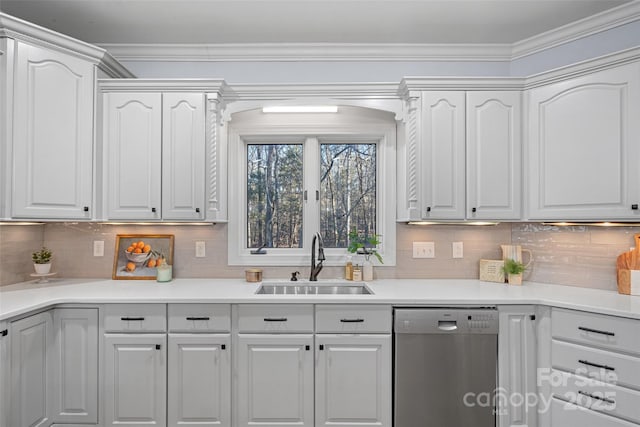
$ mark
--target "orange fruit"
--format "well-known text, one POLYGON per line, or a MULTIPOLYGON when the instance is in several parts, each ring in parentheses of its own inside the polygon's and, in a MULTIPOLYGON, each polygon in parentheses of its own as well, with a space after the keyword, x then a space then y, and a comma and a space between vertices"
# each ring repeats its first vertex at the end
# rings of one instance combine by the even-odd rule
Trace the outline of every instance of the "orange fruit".
POLYGON ((147 244, 143 248, 143 252, 146 253, 150 252, 151 248, 151 246, 147 244))
POLYGON ((154 259, 150 259, 147 264, 148 267, 151 268, 157 267, 156 266, 156 260, 154 259))
POLYGON ((163 264, 164 260, 164 258, 158 258, 156 261, 156 266, 159 266, 163 264))
POLYGON ((128 262, 126 265, 126 270, 130 272, 132 272, 136 269, 136 265, 132 262, 128 262))
POLYGON ((131 253, 135 248, 133 246, 129 246, 126 250, 126 252, 127 252, 131 253))
POLYGON ((141 248, 140 249, 144 248, 145 244, 143 241, 139 241, 137 244, 137 248, 141 248))
POLYGON ((142 253, 142 249, 138 248, 136 248, 133 252, 137 254, 138 254, 142 253))

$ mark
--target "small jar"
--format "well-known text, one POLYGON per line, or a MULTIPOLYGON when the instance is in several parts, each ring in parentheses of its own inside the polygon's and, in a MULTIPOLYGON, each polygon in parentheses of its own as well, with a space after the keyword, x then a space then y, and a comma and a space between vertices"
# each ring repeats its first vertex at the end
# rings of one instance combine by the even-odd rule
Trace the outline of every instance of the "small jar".
POLYGON ((360 266, 356 265, 353 269, 353 281, 362 281, 362 271, 360 268, 360 266))
POLYGON ((252 283, 258 282, 262 281, 262 270, 260 269, 247 269, 249 270, 245 270, 245 278, 247 282, 252 283))
POLYGON ((157 275, 156 280, 157 278, 157 282, 170 282, 172 279, 172 266, 168 264, 162 264, 156 268, 157 275))

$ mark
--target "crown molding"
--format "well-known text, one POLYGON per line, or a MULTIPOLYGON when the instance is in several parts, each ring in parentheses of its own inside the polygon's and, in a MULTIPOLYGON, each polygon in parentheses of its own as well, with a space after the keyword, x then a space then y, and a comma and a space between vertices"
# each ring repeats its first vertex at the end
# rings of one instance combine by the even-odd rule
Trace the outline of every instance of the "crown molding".
POLYGON ((98 88, 104 92, 129 92, 133 90, 137 92, 194 92, 223 93, 228 87, 224 79, 150 79, 142 78, 128 79, 98 79, 98 88))
POLYGON ((226 101, 249 100, 271 100, 275 101, 291 99, 327 98, 349 100, 371 100, 398 99, 397 93, 398 87, 397 83, 329 83, 325 84, 237 84, 227 87, 223 95, 226 101))
POLYGON ((511 44, 435 44, 401 43, 382 44, 370 43, 253 43, 221 44, 98 44, 120 61, 204 62, 281 61, 474 61, 489 61, 493 62, 510 61, 566 43, 611 29, 640 19, 640 1, 635 1, 511 44))
POLYGON ((116 77, 125 77, 130 78, 135 76, 117 61, 111 54, 104 49, 20 19, 0 12, 0 37, 5 37, 54 50, 75 56, 93 62, 109 75, 116 77))
POLYGON ((640 19, 640 1, 633 1, 631 2, 571 23, 526 39, 517 42, 512 45, 511 60, 516 59, 563 44, 608 30, 640 19))
POLYGON ((245 44, 100 44, 100 46, 122 61, 162 61, 166 62, 179 61, 211 62, 246 61, 414 61, 508 61, 511 56, 511 46, 507 44, 406 44, 342 43, 249 43, 245 44))

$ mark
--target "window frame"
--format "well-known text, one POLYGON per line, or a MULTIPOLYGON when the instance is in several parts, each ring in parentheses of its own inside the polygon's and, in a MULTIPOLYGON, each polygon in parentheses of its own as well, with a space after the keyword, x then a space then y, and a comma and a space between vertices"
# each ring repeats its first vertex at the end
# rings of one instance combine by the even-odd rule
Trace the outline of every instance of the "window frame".
MULTIPOLYGON (((311 241, 320 224, 320 201, 315 199, 315 190, 320 191, 320 143, 376 143, 376 206, 376 229, 382 240, 378 250, 384 261, 384 266, 394 266, 396 262, 395 204, 396 200, 396 123, 389 113, 358 107, 341 107, 338 114, 265 114, 255 110, 236 113, 229 125, 228 136, 229 181, 228 264, 243 266, 286 266, 305 267, 310 263, 311 241), (308 195, 307 201, 303 202, 303 240, 301 248, 268 248, 265 255, 253 255, 250 248, 245 248, 247 240, 247 144, 282 144, 303 144, 303 185, 308 195)), ((343 266, 349 254, 345 248, 325 248, 325 266, 343 266)), ((375 264, 380 264, 372 257, 375 264)))

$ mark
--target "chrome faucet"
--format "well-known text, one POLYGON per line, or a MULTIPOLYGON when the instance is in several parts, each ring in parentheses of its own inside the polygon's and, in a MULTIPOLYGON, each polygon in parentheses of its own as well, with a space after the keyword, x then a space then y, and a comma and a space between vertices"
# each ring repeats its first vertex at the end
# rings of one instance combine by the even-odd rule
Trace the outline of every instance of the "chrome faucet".
POLYGON ((322 269, 325 258, 323 247, 323 242, 320 233, 315 233, 313 237, 312 243, 311 256, 311 262, 310 281, 317 281, 317 277, 322 269), (316 241, 318 241, 318 250, 317 257, 318 263, 316 266, 316 241))

